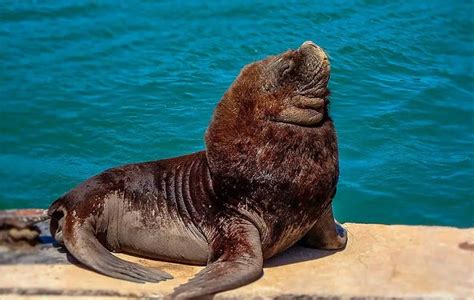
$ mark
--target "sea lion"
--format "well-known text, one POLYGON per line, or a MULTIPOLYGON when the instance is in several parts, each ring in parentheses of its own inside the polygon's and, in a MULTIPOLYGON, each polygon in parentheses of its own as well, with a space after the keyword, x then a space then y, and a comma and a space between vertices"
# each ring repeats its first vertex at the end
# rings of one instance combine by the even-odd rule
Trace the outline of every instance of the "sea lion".
POLYGON ((309 40, 298 48, 245 66, 218 104, 205 137, 207 150, 181 157, 122 166, 108 170, 87 180, 54 202, 48 212, 51 217, 51 233, 77 260, 95 271, 112 277, 139 282, 155 282, 173 278, 165 272, 124 261, 112 255, 109 251, 121 251, 163 260, 193 264, 208 265, 192 279, 174 290, 171 298, 190 298, 210 295, 247 284, 259 278, 263 272, 263 261, 300 241, 310 247, 326 249, 343 249, 348 238, 343 228, 334 220, 331 206, 339 176, 337 140, 333 123, 328 113, 330 66, 326 52, 309 40))

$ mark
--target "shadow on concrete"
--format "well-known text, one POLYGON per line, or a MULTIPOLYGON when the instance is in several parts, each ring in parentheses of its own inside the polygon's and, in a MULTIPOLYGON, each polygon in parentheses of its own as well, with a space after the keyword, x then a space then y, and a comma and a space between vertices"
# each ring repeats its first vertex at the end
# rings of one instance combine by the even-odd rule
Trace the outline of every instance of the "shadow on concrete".
POLYGON ((296 246, 291 247, 285 251, 267 260, 264 264, 264 268, 269 268, 282 266, 297 263, 318 259, 331 255, 338 252, 334 250, 321 250, 304 247, 299 245, 294 245, 296 246))

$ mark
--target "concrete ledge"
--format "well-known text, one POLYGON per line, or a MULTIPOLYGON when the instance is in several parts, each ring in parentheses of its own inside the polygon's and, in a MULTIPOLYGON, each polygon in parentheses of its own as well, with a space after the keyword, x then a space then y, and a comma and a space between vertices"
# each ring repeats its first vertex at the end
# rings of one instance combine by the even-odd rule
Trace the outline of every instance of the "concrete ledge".
MULTIPOLYGON (((347 248, 341 252, 320 251, 295 246, 284 253, 266 262, 264 275, 260 280, 244 287, 216 295, 216 299, 256 298, 265 299, 320 298, 411 298, 470 298, 474 296, 474 229, 461 229, 445 227, 368 225, 364 224, 345 224, 349 234, 349 242, 347 248)), ((68 262, 65 253, 53 247, 47 236, 42 236, 43 245, 29 251, 0 248, 0 299, 72 298, 77 299, 95 296, 101 299, 145 297, 159 297, 170 293, 175 286, 185 282, 202 268, 156 261, 119 254, 122 258, 152 267, 161 268, 175 276, 175 279, 160 283, 138 284, 114 279, 100 275, 68 262)))

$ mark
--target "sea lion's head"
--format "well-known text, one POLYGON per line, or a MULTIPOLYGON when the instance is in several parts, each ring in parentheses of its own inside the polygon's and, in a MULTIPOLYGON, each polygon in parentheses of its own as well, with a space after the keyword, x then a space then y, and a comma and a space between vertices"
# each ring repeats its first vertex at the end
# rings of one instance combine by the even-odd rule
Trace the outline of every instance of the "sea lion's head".
POLYGON ((306 41, 298 49, 287 51, 279 55, 273 56, 250 64, 244 67, 238 77, 224 96, 216 111, 215 117, 219 117, 222 113, 229 122, 233 114, 241 123, 248 119, 249 122, 275 122, 307 127, 314 127, 319 125, 327 115, 328 96, 329 92, 327 87, 330 75, 330 66, 328 57, 322 49, 311 41, 306 41))
POLYGON ((288 51, 280 55, 269 58, 263 61, 262 65, 263 69, 262 78, 264 82, 263 88, 270 99, 275 100, 275 104, 279 109, 264 112, 269 120, 303 126, 314 126, 319 124, 323 120, 329 92, 327 86, 330 75, 330 66, 328 58, 325 52, 319 46, 308 40, 297 49, 288 51))
POLYGON ((328 83, 330 75, 330 67, 328 57, 320 47, 309 41, 303 43, 299 48, 249 64, 242 69, 239 75, 224 95, 217 106, 206 134, 207 155, 210 166, 215 175, 230 177, 253 178, 275 173, 285 180, 293 178, 313 160, 320 160, 322 155, 330 155, 337 156, 337 146, 333 126, 328 113, 328 83))

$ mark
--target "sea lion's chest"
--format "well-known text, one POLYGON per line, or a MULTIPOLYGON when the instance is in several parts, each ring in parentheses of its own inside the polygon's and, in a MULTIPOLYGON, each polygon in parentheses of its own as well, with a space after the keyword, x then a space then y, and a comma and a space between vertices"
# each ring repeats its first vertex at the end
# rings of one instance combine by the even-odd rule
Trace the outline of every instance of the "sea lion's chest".
POLYGON ((327 155, 317 160, 308 160, 292 166, 282 166, 279 170, 279 180, 255 187, 254 195, 259 195, 252 200, 255 206, 255 218, 263 229, 262 243, 265 257, 270 257, 290 247, 303 237, 312 227, 319 218, 324 210, 330 203, 336 187, 338 178, 338 166, 337 155, 327 155))

